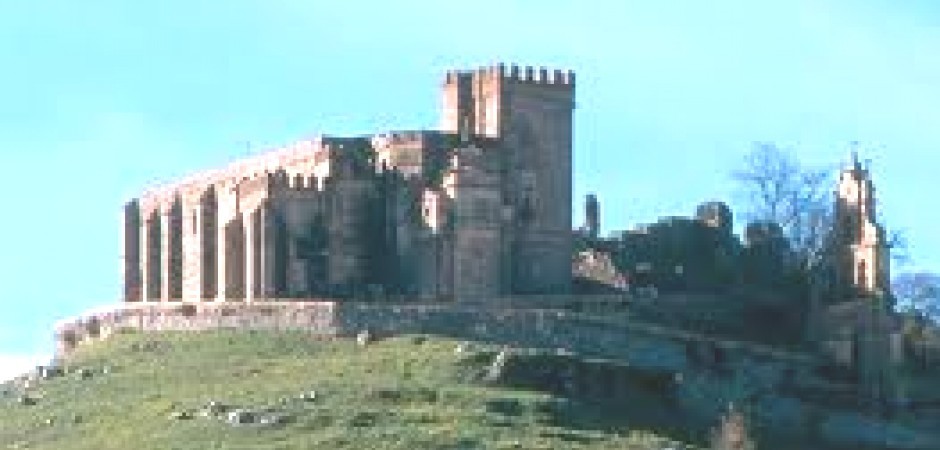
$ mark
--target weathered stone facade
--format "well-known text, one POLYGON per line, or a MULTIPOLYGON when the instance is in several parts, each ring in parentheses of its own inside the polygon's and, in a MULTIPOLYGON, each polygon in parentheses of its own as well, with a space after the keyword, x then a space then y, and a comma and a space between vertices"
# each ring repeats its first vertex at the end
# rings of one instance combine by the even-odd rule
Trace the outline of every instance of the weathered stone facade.
POLYGON ((566 293, 571 285, 572 114, 574 105, 574 75, 568 72, 498 65, 471 71, 447 72, 443 87, 442 131, 399 132, 360 137, 322 137, 237 162, 228 167, 203 173, 133 199, 124 209, 123 243, 124 301, 253 301, 258 299, 320 296, 405 295, 413 297, 462 299, 505 294, 566 293))

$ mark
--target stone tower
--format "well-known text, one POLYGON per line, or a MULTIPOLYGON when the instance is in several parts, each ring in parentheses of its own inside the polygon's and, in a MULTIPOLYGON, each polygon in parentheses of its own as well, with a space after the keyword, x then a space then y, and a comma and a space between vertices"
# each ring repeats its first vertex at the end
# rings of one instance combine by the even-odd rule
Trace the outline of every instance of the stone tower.
POLYGON ((575 82, 573 73, 541 68, 506 66, 502 64, 473 71, 447 73, 443 87, 442 131, 459 134, 466 129, 474 135, 496 139, 501 154, 502 200, 513 225, 505 237, 509 241, 510 292, 520 294, 568 292, 571 282, 572 223, 572 134, 575 82))
POLYGON ((836 193, 834 242, 836 255, 835 283, 841 297, 868 296, 881 292, 886 293, 889 287, 889 257, 883 228, 876 223, 875 190, 868 170, 859 163, 857 155, 853 153, 850 166, 841 172, 836 193))
POLYGON ((501 294, 503 266, 501 247, 503 226, 501 219, 502 202, 498 174, 482 148, 470 143, 455 150, 451 160, 451 165, 444 175, 443 188, 451 203, 450 243, 453 247, 449 254, 452 259, 451 286, 453 297, 458 300, 465 299, 494 297, 501 294))
POLYGON ((599 235, 600 225, 600 207, 599 202, 595 194, 587 194, 585 202, 585 218, 584 229, 587 235, 591 239, 597 239, 599 235))

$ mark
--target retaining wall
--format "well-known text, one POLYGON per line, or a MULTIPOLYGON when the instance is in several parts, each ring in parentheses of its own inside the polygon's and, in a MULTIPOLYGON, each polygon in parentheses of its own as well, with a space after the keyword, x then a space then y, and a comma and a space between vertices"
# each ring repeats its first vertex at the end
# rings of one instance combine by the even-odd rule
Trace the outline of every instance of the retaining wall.
POLYGON ((247 303, 148 303, 122 304, 96 310, 58 323, 55 333, 58 355, 66 355, 82 343, 104 338, 122 328, 148 332, 234 328, 243 329, 299 330, 318 335, 351 335, 365 329, 380 335, 423 333, 525 347, 564 349, 588 356, 614 358, 651 368, 678 372, 698 360, 720 363, 742 358, 768 360, 802 364, 814 361, 811 355, 788 352, 762 345, 717 339, 697 334, 622 318, 606 318, 596 312, 617 307, 616 299, 597 299, 586 303, 589 314, 562 308, 564 302, 490 302, 439 304, 396 304, 323 301, 271 301, 247 303))

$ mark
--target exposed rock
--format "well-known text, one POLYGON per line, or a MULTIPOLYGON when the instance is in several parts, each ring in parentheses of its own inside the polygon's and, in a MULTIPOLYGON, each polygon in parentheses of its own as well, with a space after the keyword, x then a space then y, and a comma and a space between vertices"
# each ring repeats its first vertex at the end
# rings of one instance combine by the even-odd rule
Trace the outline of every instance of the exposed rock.
POLYGON ((595 293, 625 292, 628 287, 625 274, 617 269, 611 257, 610 253, 593 249, 578 252, 573 261, 573 272, 575 279, 579 281, 584 280, 578 285, 584 285, 587 292, 595 293))
POLYGON ((193 416, 190 412, 186 411, 174 411, 170 416, 171 419, 176 420, 188 420, 193 418, 193 416))
POLYGON ((505 348, 499 352, 494 360, 487 369, 487 370, 484 376, 484 381, 489 382, 498 382, 503 378, 506 365, 510 357, 509 349, 505 348))
POLYGON ((304 393, 299 397, 300 400, 310 402, 315 401, 317 398, 317 393, 314 389, 304 393))
POLYGON ((271 413, 262 415, 256 420, 259 425, 270 426, 281 425, 285 423, 289 420, 289 416, 287 414, 279 413, 271 413))
POLYGON ((216 417, 224 413, 228 408, 224 405, 219 402, 215 401, 209 401, 203 408, 200 412, 200 415, 204 417, 216 417))
POLYGON ((63 371, 62 368, 56 365, 52 365, 48 366, 38 366, 36 369, 39 378, 43 380, 47 380, 63 375, 63 371))
POLYGON ((361 331, 357 334, 356 339, 358 346, 365 346, 373 341, 374 337, 370 331, 368 329, 361 331))
POLYGON ((226 421, 229 425, 236 426, 248 425, 255 422, 256 418, 256 414, 253 412, 246 409, 237 409, 228 413, 226 421))

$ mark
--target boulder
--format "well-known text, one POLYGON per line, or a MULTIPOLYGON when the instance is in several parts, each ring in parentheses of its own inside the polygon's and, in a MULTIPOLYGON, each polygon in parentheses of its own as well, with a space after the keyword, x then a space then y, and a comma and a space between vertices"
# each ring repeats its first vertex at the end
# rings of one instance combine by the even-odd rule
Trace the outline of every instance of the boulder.
POLYGON ((287 422, 290 416, 282 413, 271 413, 262 415, 257 419, 257 424, 265 426, 272 426, 281 425, 287 422))
POLYGON ((37 371, 40 379, 47 380, 63 375, 63 370, 60 366, 54 365, 48 366, 38 366, 37 371))
POLYGON ((219 402, 215 401, 210 401, 201 409, 200 415, 204 417, 215 417, 220 415, 224 413, 227 409, 227 407, 219 402))
POLYGON ((370 331, 366 329, 358 333, 356 337, 356 341, 359 346, 366 346, 374 340, 374 337, 370 331))
POLYGON ((510 357, 509 349, 504 348, 499 352, 494 360, 487 369, 484 377, 484 381, 489 382, 498 382, 503 378, 506 365, 510 357))
POLYGON ((172 413, 171 412, 170 418, 174 420, 188 420, 193 418, 193 416, 190 412, 186 411, 176 411, 172 413))
POLYGON ((236 409, 228 413, 226 421, 230 425, 235 426, 239 426, 251 424, 255 422, 257 418, 255 413, 246 409, 236 409))
POLYGON ((317 393, 314 389, 304 393, 299 397, 300 400, 310 402, 315 401, 317 398, 317 393))

